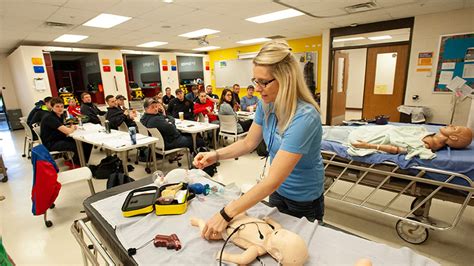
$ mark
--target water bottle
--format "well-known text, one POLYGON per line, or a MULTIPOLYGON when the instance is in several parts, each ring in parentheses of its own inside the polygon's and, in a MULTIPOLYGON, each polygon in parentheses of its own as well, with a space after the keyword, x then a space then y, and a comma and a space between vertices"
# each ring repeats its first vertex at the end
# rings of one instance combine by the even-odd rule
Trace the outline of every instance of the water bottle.
POLYGON ((134 127, 129 127, 129 132, 132 144, 133 145, 137 144, 136 137, 136 128, 134 127))
POLYGON ((207 124, 209 123, 209 118, 207 114, 204 116, 204 123, 207 124))
POLYGON ((82 119, 79 115, 78 118, 78 123, 81 128, 83 126, 82 119))
POLYGON ((108 120, 105 120, 104 125, 106 133, 111 133, 110 125, 108 120))

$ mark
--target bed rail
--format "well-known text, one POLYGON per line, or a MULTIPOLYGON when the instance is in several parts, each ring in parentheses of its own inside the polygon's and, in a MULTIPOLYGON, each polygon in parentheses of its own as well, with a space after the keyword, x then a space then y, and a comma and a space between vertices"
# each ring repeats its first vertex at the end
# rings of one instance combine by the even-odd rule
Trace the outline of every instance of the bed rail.
POLYGON ((112 266, 116 265, 111 256, 106 249, 95 236, 91 229, 85 224, 91 220, 87 217, 81 219, 74 221, 70 228, 73 235, 81 248, 81 252, 83 257, 83 263, 87 266, 89 262, 94 266, 103 265, 110 265, 112 266))
POLYGON ((326 177, 325 197, 399 219, 396 225, 397 232, 402 239, 413 244, 420 244, 428 240, 428 229, 437 230, 449 230, 457 225, 463 213, 468 205, 474 205, 474 182, 465 175, 448 171, 417 166, 405 170, 391 162, 385 162, 381 164, 367 164, 341 158, 336 153, 328 151, 322 151, 323 160, 326 177), (459 204, 454 214, 449 217, 430 217, 429 212, 434 199, 439 199, 459 204), (380 190, 387 190, 393 192, 391 199, 385 203, 371 201, 380 190), (409 209, 400 211, 400 206, 394 206, 401 198, 408 196, 415 197, 409 209), (354 191, 361 186, 372 189, 364 197, 356 196, 354 191), (442 175, 446 178, 442 181, 430 179, 424 176, 429 173, 442 175), (466 182, 467 186, 451 183, 454 178, 459 178, 466 182), (336 187, 344 181, 352 183, 348 189, 344 189, 336 187))

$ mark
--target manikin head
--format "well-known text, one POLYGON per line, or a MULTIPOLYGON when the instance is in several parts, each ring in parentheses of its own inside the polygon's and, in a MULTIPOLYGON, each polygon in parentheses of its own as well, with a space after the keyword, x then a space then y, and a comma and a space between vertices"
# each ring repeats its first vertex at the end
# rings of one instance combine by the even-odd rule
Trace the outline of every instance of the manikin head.
POLYGON ((283 265, 303 265, 307 260, 309 256, 306 244, 303 238, 296 234, 288 230, 284 229, 277 229, 270 234, 266 236, 264 247, 267 252, 280 263, 283 265))
POLYGON ((438 133, 433 136, 429 144, 431 150, 436 151, 442 148, 446 145, 452 148, 461 149, 465 148, 471 144, 472 140, 473 134, 471 129, 463 126, 447 125, 449 126, 442 127, 438 133))

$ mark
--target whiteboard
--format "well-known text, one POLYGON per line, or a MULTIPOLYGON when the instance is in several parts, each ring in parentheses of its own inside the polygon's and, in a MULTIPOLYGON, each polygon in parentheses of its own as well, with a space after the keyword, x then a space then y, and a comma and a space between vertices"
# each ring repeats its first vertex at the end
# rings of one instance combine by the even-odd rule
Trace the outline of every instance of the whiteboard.
POLYGON ((231 86, 236 83, 242 87, 246 87, 251 84, 251 80, 253 76, 253 66, 252 59, 248 59, 242 60, 237 59, 235 60, 224 60, 215 62, 214 71, 216 83, 216 88, 223 88, 227 86, 231 86))

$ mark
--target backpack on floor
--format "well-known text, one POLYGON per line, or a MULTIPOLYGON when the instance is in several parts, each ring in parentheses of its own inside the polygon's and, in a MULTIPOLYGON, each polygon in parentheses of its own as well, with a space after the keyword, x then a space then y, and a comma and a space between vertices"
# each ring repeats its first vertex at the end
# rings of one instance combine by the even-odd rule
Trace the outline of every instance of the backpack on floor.
POLYGON ((110 175, 116 172, 116 168, 117 166, 119 173, 124 173, 122 162, 117 156, 107 156, 106 158, 102 159, 98 166, 90 165, 89 167, 93 175, 96 179, 108 179, 110 175))
POLYGON ((257 146, 256 151, 258 155, 264 157, 268 156, 268 153, 266 143, 262 140, 260 144, 257 146))

